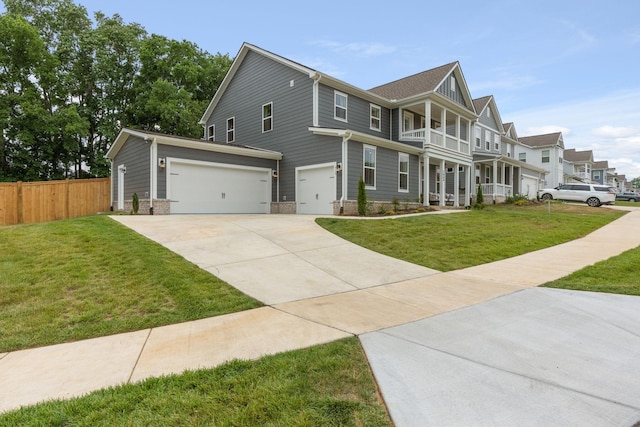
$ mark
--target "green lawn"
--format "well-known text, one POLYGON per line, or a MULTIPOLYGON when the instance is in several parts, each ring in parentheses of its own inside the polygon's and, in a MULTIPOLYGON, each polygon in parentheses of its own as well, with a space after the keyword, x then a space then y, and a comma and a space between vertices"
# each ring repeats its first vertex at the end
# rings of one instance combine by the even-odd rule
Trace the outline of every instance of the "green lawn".
POLYGON ((0 352, 71 341, 198 319, 258 307, 260 303, 246 296, 227 284, 158 244, 143 237, 106 216, 91 216, 76 219, 29 225, 6 227, 0 229, 0 340, 0 352))
POLYGON ((317 218, 318 224, 330 231, 359 245, 381 253, 441 271, 449 271, 469 267, 507 258, 570 241, 583 236, 620 217, 624 212, 603 208, 596 208, 552 202, 550 213, 546 204, 520 206, 512 205, 491 205, 483 209, 444 215, 428 215, 375 219, 317 218))
POLYGON ((126 385, 94 392, 82 398, 44 403, 0 415, 0 425, 5 426, 284 426, 393 426, 378 393, 364 353, 357 338, 348 338, 325 345, 264 357, 254 362, 234 361, 209 370, 201 370, 167 377, 150 379, 138 384, 126 385))
MULTIPOLYGON (((0 279, 0 342, 8 349, 77 339, 253 308, 259 304, 164 248, 136 234, 103 215, 53 223, 0 229, 1 271, 6 272, 0 279)), ((366 359, 357 337, 268 357, 252 362, 233 361, 213 369, 195 371, 97 391, 79 399, 43 403, 0 415, 0 426, 101 426, 120 425, 141 426, 233 426, 256 425, 285 426, 329 425, 334 426, 392 426, 378 393, 366 359)), ((493 205, 481 211, 378 220, 329 218, 317 220, 320 224, 346 238, 371 249, 440 270, 451 270, 501 259, 578 238, 625 214, 614 210, 552 203, 550 214, 546 205, 529 206, 493 205)), ((548 286, 640 295, 634 268, 640 263, 640 247, 552 283, 548 286)))

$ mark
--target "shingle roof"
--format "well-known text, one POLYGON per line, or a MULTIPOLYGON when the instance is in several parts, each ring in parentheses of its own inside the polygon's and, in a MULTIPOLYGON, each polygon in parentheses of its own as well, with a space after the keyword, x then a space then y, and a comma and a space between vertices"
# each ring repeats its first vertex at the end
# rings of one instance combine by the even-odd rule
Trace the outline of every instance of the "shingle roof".
POLYGON ((491 98, 490 94, 489 96, 485 96, 480 98, 474 99, 473 100, 473 104, 477 114, 480 114, 481 110, 482 112, 489 102, 491 98))
POLYGON ((554 146, 559 143, 561 148, 565 148, 563 142, 561 138, 561 132, 552 133, 541 135, 537 135, 525 137, 520 137, 519 140, 522 143, 531 147, 537 147, 554 146))
POLYGON ((607 169, 609 168, 608 163, 608 161, 604 160, 606 161, 597 161, 593 163, 593 169, 607 169))
POLYGON ((443 80, 454 68, 458 62, 453 62, 425 71, 382 85, 369 89, 370 92, 390 100, 398 100, 407 98, 416 95, 431 92, 436 90, 438 86, 443 80))
POLYGON ((578 162, 585 162, 592 161, 593 157, 592 150, 581 151, 577 151, 574 149, 565 149, 564 152, 564 159, 569 161, 578 162))

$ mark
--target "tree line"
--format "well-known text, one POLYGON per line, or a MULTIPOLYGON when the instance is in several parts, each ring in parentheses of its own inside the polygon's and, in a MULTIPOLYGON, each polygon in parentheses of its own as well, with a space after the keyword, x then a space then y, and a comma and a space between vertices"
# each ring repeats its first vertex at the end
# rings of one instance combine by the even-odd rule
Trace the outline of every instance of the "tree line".
POLYGON ((197 138, 202 137, 202 127, 197 123, 233 61, 228 54, 210 54, 188 40, 176 41, 161 35, 149 34, 138 23, 125 23, 119 15, 107 16, 99 12, 90 19, 86 9, 70 0, 3 0, 6 10, 0 18, 0 181, 32 181, 87 177, 104 177, 110 174, 109 165, 104 156, 122 127, 129 127, 197 138))

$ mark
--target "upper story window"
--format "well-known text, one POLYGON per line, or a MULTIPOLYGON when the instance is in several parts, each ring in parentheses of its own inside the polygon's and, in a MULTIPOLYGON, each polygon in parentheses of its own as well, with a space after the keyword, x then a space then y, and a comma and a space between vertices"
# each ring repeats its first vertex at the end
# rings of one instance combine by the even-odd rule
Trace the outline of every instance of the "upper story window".
POLYGON ((455 76, 452 75, 450 79, 451 89, 452 92, 456 92, 456 81, 455 76))
POLYGON ((490 151, 491 137, 491 133, 487 130, 485 130, 485 149, 486 151, 490 151))
POLYGON ((414 115, 413 113, 408 111, 404 111, 403 116, 403 129, 405 132, 414 130, 414 115))
POLYGON ((215 125, 209 125, 207 131, 207 140, 211 141, 215 141, 215 125))
POLYGON ((477 127, 475 129, 475 144, 476 148, 480 149, 481 147, 481 129, 477 127))
POLYGON ((526 152, 522 152, 518 154, 518 157, 519 161, 526 162, 526 152))
POLYGON ((512 157, 512 145, 508 143, 507 142, 506 147, 507 157, 512 157))
POLYGON ((270 132, 273 128, 273 103, 269 103, 262 106, 262 132, 270 132))
POLYGON ((381 129, 381 118, 382 112, 381 107, 373 104, 370 104, 370 128, 373 130, 380 131, 381 129))
POLYGON ((226 129, 227 141, 225 142, 229 143, 233 142, 235 139, 235 117, 232 117, 227 119, 227 131, 226 129))
POLYGON ((500 149, 500 138, 498 134, 494 134, 494 149, 497 151, 501 150, 500 149))
POLYGON ((542 150, 541 155, 541 159, 542 163, 549 163, 550 159, 550 150, 542 150))
POLYGON ((399 165, 398 169, 399 173, 398 190, 401 192, 408 192, 409 190, 408 181, 409 183, 409 155, 405 153, 399 153, 399 165))
POLYGON ((363 178, 365 183, 365 187, 371 189, 375 189, 376 185, 376 147, 364 145, 363 148, 363 178))
POLYGON ((334 93, 334 102, 335 106, 334 111, 334 118, 343 121, 347 122, 347 108, 348 98, 346 94, 336 91, 334 93))
POLYGON ((487 117, 490 118, 491 116, 491 112, 490 108, 487 108, 487 117))

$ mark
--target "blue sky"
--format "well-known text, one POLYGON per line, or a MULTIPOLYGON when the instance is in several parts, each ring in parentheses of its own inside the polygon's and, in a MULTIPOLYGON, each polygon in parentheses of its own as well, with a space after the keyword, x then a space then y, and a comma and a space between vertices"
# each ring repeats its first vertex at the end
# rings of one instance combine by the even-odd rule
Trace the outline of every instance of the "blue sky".
POLYGON ((503 122, 514 122, 520 137, 562 130, 566 148, 593 150, 595 160, 606 160, 629 179, 640 176, 640 2, 636 0, 605 1, 601 0, 457 1, 406 0, 402 2, 327 0, 321 2, 265 1, 156 0, 152 2, 129 0, 74 0, 92 13, 99 10, 109 15, 119 13, 126 22, 138 22, 149 32, 191 41, 208 52, 235 55, 245 41, 366 89, 453 61, 459 61, 473 98, 494 94, 503 122))

